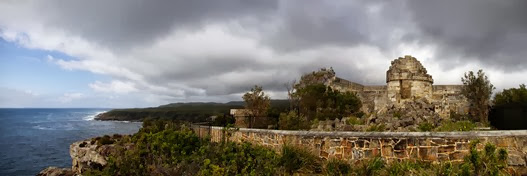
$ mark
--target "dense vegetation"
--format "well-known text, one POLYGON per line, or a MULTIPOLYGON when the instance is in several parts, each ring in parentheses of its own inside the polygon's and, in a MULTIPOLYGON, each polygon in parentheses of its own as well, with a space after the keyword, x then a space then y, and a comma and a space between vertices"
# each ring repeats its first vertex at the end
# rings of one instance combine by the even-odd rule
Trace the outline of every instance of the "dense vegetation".
POLYGON ((156 120, 148 120, 144 122, 144 127, 137 133, 131 136, 115 136, 109 139, 115 146, 110 155, 109 163, 104 167, 91 169, 84 175, 291 175, 299 173, 313 175, 414 175, 418 174, 429 175, 494 175, 506 173, 506 164, 507 152, 502 149, 497 150, 493 145, 487 144, 482 152, 476 150, 476 143, 471 144, 470 153, 462 163, 445 162, 438 164, 414 161, 397 161, 387 162, 379 157, 352 163, 336 159, 324 160, 319 158, 306 149, 285 145, 279 153, 266 148, 245 143, 235 143, 224 140, 219 143, 210 142, 207 138, 201 139, 194 133, 183 125, 179 123, 156 120))
POLYGON ((505 89, 501 92, 497 92, 493 101, 493 106, 489 115, 489 119, 492 125, 500 129, 527 129, 527 89, 525 83, 516 88, 505 89))
POLYGON ((281 113, 279 117, 279 129, 294 130, 309 129, 312 122, 322 120, 335 120, 333 119, 359 115, 357 116, 362 116, 362 112, 360 110, 362 103, 359 97, 355 93, 347 92, 341 92, 326 85, 326 82, 336 74, 331 68, 329 69, 321 69, 318 71, 303 75, 298 83, 293 82, 288 89, 288 98, 290 102, 290 108, 288 112, 281 113))

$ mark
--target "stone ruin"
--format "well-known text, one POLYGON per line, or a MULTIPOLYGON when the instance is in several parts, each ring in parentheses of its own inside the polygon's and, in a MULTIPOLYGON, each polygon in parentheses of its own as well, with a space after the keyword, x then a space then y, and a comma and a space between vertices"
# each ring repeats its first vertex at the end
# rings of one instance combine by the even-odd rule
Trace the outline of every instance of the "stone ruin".
MULTIPOLYGON (((437 126, 440 121, 448 119, 452 113, 464 115, 468 113, 468 103, 465 97, 461 93, 462 85, 433 85, 433 78, 419 61, 413 57, 408 55, 394 60, 386 73, 386 85, 371 85, 367 86, 346 80, 335 76, 331 79, 325 82, 325 84, 340 91, 347 91, 356 93, 362 101, 363 105, 361 110, 369 116, 367 120, 367 124, 386 124, 389 131, 401 131, 406 130, 400 128, 414 128, 421 123, 428 123, 437 126)), ((337 130, 346 120, 342 120, 338 123, 331 121, 333 127, 337 130)), ((328 126, 326 122, 321 122, 321 126, 328 126)))

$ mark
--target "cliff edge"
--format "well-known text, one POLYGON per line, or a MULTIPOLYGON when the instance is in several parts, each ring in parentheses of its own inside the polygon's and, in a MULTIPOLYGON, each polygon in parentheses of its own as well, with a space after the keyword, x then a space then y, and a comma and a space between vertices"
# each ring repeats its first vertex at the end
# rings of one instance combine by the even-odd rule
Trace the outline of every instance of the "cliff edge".
POLYGON ((72 168, 65 168, 49 167, 41 171, 37 176, 61 176, 78 175, 84 172, 89 169, 102 169, 107 163, 108 158, 109 154, 114 148, 115 144, 102 145, 98 144, 96 138, 85 140, 75 142, 70 145, 70 155, 72 159, 72 168))

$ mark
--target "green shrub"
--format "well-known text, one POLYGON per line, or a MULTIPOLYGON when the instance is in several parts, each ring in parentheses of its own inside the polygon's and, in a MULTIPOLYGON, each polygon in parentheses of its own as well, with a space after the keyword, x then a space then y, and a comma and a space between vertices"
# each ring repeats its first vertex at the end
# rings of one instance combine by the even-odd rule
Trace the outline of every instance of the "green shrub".
POLYGON ((105 135, 101 138, 100 138, 97 140, 97 144, 98 146, 105 145, 113 144, 115 142, 110 136, 106 135, 105 135))
POLYGON ((454 122, 450 121, 443 122, 440 126, 436 128, 436 131, 470 131, 474 129, 477 125, 471 121, 467 120, 463 121, 458 121, 454 122))
POLYGON ((430 163, 421 161, 410 161, 406 160, 404 161, 398 161, 390 162, 392 163, 386 165, 385 169, 383 171, 384 173, 380 175, 383 175, 397 176, 400 175, 432 175, 433 171, 433 167, 430 163))
POLYGON ((123 136, 120 134, 113 134, 112 137, 114 139, 119 139, 123 136))
POLYGON ((422 131, 432 131, 434 127, 431 123, 425 122, 424 123, 420 123, 418 127, 419 130, 422 131))
POLYGON ((398 111, 397 111, 393 113, 393 117, 399 119, 402 117, 402 113, 398 111))
POLYGON ((451 110, 449 114, 451 120, 452 119, 454 121, 465 121, 470 119, 468 115, 456 113, 456 112, 451 110))
POLYGON ((285 171, 287 173, 291 174, 296 173, 301 171, 304 173, 313 173, 317 172, 321 170, 321 164, 319 158, 311 153, 312 152, 302 148, 296 147, 288 145, 282 146, 282 155, 279 163, 285 171))
POLYGON ((346 122, 347 124, 352 125, 363 125, 364 123, 364 121, 360 118, 353 116, 351 116, 346 122))
POLYGON ((366 130, 366 131, 373 132, 380 132, 385 131, 385 125, 383 124, 373 124, 369 126, 366 130))
POLYGON ((281 113, 279 117, 279 129, 286 130, 298 130, 309 129, 310 127, 309 123, 305 117, 306 116, 298 115, 295 111, 291 111, 288 113, 281 113))
POLYGON ((385 167, 385 163, 381 157, 377 157, 370 159, 365 161, 365 162, 360 163, 359 167, 355 170, 356 175, 367 176, 379 175, 379 172, 385 167))
POLYGON ((507 174, 506 168, 507 166, 507 151, 504 149, 500 149, 496 152, 496 148, 493 144, 487 143, 485 146, 483 151, 478 151, 476 146, 479 144, 479 141, 475 141, 470 143, 470 153, 464 159, 465 163, 461 166, 462 168, 462 174, 477 175, 503 175, 507 174))
POLYGON ((326 175, 339 176, 344 175, 348 175, 351 173, 352 169, 350 164, 342 160, 336 159, 330 159, 330 160, 326 162, 326 168, 325 166, 326 175))

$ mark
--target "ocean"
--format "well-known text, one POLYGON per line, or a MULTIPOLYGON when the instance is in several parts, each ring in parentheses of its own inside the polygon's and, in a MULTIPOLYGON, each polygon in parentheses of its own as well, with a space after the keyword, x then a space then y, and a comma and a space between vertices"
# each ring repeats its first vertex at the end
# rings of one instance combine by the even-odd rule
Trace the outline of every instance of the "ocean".
POLYGON ((96 114, 110 110, 108 109, 23 109, 0 109, 0 175, 4 176, 17 175, 35 175, 45 168, 49 166, 65 167, 70 168, 72 161, 69 154, 69 148, 70 144, 76 141, 98 136, 116 134, 131 134, 137 132, 142 123, 133 122, 98 121, 93 120, 96 114))

